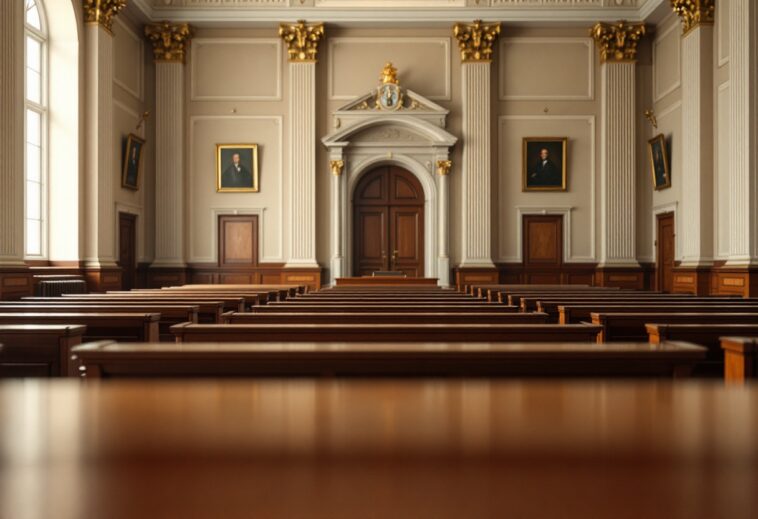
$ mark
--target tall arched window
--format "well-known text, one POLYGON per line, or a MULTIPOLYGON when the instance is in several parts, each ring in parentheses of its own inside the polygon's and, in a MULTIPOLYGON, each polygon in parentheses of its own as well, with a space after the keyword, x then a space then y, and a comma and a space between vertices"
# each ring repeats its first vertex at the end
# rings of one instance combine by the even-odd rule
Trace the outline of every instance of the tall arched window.
POLYGON ((47 34, 44 23, 44 19, 39 0, 24 0, 26 5, 25 22, 25 119, 26 123, 25 170, 25 252, 27 257, 44 258, 46 251, 47 163, 47 34))

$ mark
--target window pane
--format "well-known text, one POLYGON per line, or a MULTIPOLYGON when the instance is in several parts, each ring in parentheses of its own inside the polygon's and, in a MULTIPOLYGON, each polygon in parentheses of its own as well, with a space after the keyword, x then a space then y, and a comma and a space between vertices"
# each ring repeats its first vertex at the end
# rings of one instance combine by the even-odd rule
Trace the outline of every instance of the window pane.
POLYGON ((28 181, 26 183, 26 218, 30 219, 41 220, 41 186, 38 182, 28 181))
POLYGON ((26 17, 26 23, 35 28, 41 30, 40 16, 35 0, 28 0, 26 4, 27 8, 26 17))
POLYGON ((26 255, 41 255, 41 222, 37 220, 26 220, 26 255))
POLYGON ((30 101, 41 105, 41 77, 39 73, 27 67, 26 72, 26 98, 30 101))
POLYGON ((26 144, 26 179, 30 181, 41 182, 41 149, 33 144, 26 144))
POLYGON ((31 110, 27 110, 26 125, 27 123, 27 143, 39 146, 41 145, 41 115, 31 110))
POLYGON ((41 43, 32 37, 26 36, 26 66, 38 72, 41 70, 41 43))

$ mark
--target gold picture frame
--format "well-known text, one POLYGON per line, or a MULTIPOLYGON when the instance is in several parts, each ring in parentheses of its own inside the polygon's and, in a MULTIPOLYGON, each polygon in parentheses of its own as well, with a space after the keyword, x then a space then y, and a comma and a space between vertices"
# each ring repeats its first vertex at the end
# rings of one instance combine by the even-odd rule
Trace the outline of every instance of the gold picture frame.
POLYGON ((121 184, 122 188, 130 189, 136 191, 139 189, 139 181, 141 166, 141 161, 143 149, 146 141, 138 136, 130 133, 126 137, 123 150, 121 184))
POLYGON ((568 137, 525 137, 522 141, 522 191, 567 191, 568 137))
POLYGON ((652 138, 648 142, 650 164, 654 187, 656 191, 672 187, 671 180, 670 169, 667 146, 665 136, 661 133, 652 138))
POLYGON ((256 193, 260 191, 259 184, 258 153, 258 144, 216 144, 216 186, 217 192, 247 192, 256 193))

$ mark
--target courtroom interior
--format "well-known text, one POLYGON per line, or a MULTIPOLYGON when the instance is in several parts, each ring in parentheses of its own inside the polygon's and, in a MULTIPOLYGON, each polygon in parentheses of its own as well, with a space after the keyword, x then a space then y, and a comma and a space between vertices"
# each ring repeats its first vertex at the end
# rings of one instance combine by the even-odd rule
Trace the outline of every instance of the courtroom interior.
POLYGON ((752 517, 758 505, 758 171, 758 5, 754 0, 0 0, 0 517, 502 517, 752 517))

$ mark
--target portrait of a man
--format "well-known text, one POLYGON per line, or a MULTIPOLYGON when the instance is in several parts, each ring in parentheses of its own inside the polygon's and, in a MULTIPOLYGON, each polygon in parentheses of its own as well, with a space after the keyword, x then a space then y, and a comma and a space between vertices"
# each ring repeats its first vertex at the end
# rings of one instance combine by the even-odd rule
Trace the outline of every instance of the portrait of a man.
POLYGON ((654 189, 659 190, 671 187, 671 183, 670 170, 665 136, 660 134, 649 141, 649 148, 651 167, 654 183, 654 189))
POLYGON ((139 175, 142 151, 145 141, 134 134, 129 134, 126 139, 124 149, 122 169, 122 187, 134 190, 138 190, 139 182, 139 175))
POLYGON ((219 144, 217 148, 217 192, 258 192, 258 149, 256 144, 235 144, 231 145, 219 144))
POLYGON ((523 191, 565 191, 566 189, 567 138, 523 138, 523 191))

